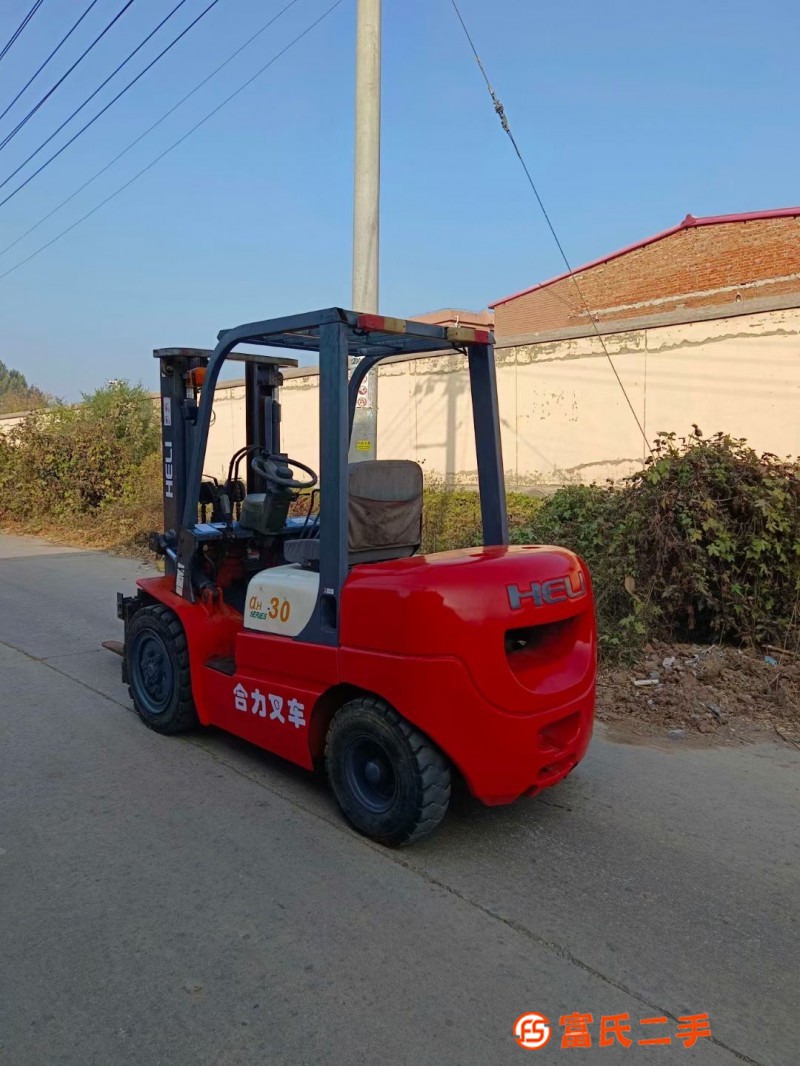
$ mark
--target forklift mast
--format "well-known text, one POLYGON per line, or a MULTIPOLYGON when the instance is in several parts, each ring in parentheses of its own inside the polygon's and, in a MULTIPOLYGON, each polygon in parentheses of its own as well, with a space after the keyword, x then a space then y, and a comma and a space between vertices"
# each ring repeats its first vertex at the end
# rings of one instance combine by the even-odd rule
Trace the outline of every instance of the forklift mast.
MULTIPOLYGON (((168 549, 165 553, 165 572, 172 576, 176 570, 176 548, 184 510, 192 455, 195 447, 199 395, 213 350, 186 348, 161 348, 152 353, 160 362, 160 414, 162 437, 163 530, 165 543, 168 549)), ((278 397, 283 378, 279 368, 298 365, 294 359, 236 354, 230 359, 245 362, 246 443, 259 445, 268 452, 280 452, 281 406, 278 397)), ((265 492, 264 479, 247 463, 247 493, 265 492)))

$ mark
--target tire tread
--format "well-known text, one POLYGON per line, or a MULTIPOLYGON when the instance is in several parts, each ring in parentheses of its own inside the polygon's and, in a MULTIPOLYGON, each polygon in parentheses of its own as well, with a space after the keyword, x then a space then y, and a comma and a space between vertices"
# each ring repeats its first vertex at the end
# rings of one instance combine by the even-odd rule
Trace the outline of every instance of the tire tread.
POLYGON ((143 713, 138 704, 132 685, 128 685, 128 691, 138 715, 147 726, 164 735, 173 735, 188 731, 198 725, 198 718, 192 695, 189 650, 184 628, 174 611, 162 604, 155 604, 142 609, 134 615, 134 620, 145 613, 150 617, 157 619, 163 626, 175 652, 177 666, 178 696, 177 707, 169 717, 161 722, 143 713))
POLYGON ((407 846, 427 836, 437 827, 444 817, 449 805, 451 793, 451 774, 449 764, 444 756, 427 737, 384 700, 376 696, 364 696, 351 700, 342 707, 334 718, 328 731, 325 747, 325 760, 330 772, 333 746, 336 742, 337 724, 345 720, 339 716, 349 708, 358 708, 371 711, 382 718, 395 732, 399 733, 413 758, 418 786, 417 790, 418 800, 413 816, 409 818, 402 832, 383 842, 399 846, 407 846))

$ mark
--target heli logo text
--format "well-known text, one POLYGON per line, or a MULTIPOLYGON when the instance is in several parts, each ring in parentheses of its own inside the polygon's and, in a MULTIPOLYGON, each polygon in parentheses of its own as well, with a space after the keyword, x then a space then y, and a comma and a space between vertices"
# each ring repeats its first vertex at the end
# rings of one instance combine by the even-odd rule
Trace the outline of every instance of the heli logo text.
POLYGON ((577 574, 548 580, 543 582, 531 582, 527 590, 515 584, 508 584, 506 588, 510 609, 515 610, 521 609, 526 602, 530 602, 536 607, 540 607, 570 600, 576 600, 586 595, 586 578, 580 570, 577 574))

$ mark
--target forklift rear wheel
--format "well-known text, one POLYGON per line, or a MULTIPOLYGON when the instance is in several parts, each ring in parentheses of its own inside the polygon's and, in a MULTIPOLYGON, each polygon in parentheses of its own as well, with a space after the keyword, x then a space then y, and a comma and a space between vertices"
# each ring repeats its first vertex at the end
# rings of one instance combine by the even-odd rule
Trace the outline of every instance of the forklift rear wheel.
POLYGON ((385 702, 375 697, 362 697, 348 702, 336 713, 327 735, 325 755, 327 775, 338 803, 345 816, 358 831, 385 845, 398 846, 412 843, 426 836, 436 828, 446 813, 451 791, 450 768, 443 754, 422 734, 385 702))
POLYGON ((193 728, 198 722, 191 691, 188 646, 183 628, 175 613, 161 604, 140 609, 133 615, 126 636, 127 671, 130 682, 129 692, 138 715, 147 726, 162 734, 174 734, 193 728))

